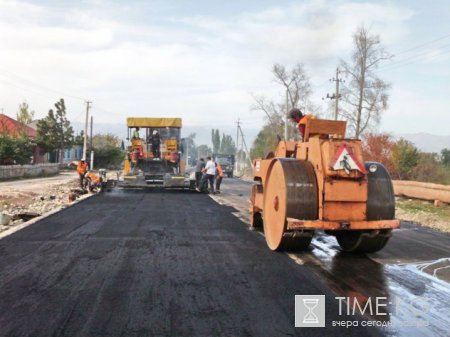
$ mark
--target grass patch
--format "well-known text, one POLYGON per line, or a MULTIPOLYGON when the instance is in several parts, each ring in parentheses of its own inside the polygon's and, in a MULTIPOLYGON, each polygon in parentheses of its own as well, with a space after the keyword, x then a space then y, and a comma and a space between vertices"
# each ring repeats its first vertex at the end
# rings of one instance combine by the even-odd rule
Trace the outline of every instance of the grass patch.
POLYGON ((434 206, 433 202, 414 199, 398 198, 396 202, 396 206, 400 209, 409 213, 417 214, 422 213, 426 213, 440 218, 445 221, 450 221, 450 205, 444 204, 440 207, 434 206))

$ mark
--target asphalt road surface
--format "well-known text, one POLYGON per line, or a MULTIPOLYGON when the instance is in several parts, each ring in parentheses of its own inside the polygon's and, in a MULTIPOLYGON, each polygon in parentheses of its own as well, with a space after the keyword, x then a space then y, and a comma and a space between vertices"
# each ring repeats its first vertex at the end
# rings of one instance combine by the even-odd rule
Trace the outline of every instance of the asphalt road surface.
MULTIPOLYGON (((299 253, 286 253, 287 256, 319 277, 332 290, 335 295, 357 300, 364 305, 368 302, 374 303, 378 298, 388 304, 386 307, 379 306, 379 314, 365 315, 378 321, 391 323, 388 329, 383 329, 383 333, 390 336, 450 336, 450 235, 409 223, 402 222, 401 229, 395 231, 387 245, 382 251, 372 254, 348 254, 341 252, 338 244, 334 237, 317 232, 308 251, 299 253)), ((214 197, 220 204, 231 206, 239 210, 233 213, 248 224, 248 195, 251 183, 229 178, 223 184, 225 193, 214 197)))
MULTIPOLYGON (((338 303, 329 287, 316 276, 284 254, 269 252, 262 236, 247 229, 247 225, 232 214, 236 209, 219 204, 205 194, 178 192, 131 192, 114 191, 88 199, 0 240, 0 336, 164 336, 353 336, 380 335, 378 328, 359 328, 331 327, 331 321, 348 319, 343 315, 339 315, 338 303), (299 294, 308 295, 325 295, 327 327, 323 328, 294 328, 294 296, 299 294)), ((352 316, 352 320, 363 321, 363 316, 352 316)))

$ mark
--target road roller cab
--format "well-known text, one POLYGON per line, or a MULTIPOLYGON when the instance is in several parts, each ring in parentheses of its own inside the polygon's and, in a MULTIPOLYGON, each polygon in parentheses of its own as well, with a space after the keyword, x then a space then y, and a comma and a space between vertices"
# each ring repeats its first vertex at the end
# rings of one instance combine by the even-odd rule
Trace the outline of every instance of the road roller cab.
POLYGON ((344 251, 374 252, 383 248, 391 235, 391 230, 399 227, 399 221, 394 219, 395 207, 395 200, 391 180, 388 173, 381 163, 364 162, 360 139, 345 139, 346 121, 312 119, 307 122, 304 141, 280 141, 275 152, 271 152, 263 159, 254 160, 253 171, 255 184, 252 188, 251 197, 251 223, 253 227, 263 227, 268 247, 273 250, 302 250, 308 247, 316 230, 324 230, 326 234, 334 235, 344 251))

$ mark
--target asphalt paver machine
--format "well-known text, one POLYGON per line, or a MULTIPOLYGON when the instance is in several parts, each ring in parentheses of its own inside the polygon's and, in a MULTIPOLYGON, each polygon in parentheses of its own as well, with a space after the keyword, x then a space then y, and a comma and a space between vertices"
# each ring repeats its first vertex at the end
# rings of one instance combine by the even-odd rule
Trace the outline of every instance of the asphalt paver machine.
POLYGON ((119 182, 119 186, 126 187, 137 187, 158 186, 166 188, 194 188, 194 183, 185 170, 185 161, 181 159, 182 150, 180 134, 182 123, 182 118, 149 118, 127 117, 128 139, 131 142, 127 148, 127 156, 124 162, 123 174, 119 182))

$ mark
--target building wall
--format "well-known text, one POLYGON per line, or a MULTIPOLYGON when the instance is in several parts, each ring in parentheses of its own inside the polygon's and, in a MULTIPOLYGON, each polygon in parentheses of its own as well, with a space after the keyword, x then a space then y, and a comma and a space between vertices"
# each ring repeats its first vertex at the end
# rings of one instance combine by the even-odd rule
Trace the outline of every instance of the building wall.
POLYGON ((46 164, 24 165, 14 165, 0 166, 0 180, 5 179, 24 177, 35 177, 42 176, 55 175, 59 173, 59 168, 58 164, 44 163, 46 164))

